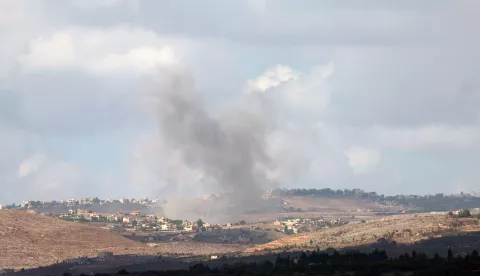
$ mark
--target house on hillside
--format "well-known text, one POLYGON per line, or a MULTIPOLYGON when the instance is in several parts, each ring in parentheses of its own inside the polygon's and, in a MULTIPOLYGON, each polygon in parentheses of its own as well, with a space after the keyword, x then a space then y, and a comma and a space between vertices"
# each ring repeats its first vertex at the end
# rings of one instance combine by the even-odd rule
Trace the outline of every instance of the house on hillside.
POLYGON ((82 216, 86 217, 89 216, 90 212, 91 214, 92 212, 91 210, 83 209, 78 209, 77 212, 77 216, 82 216))
POLYGON ((160 230, 165 231, 171 230, 171 226, 168 224, 163 224, 160 226, 160 230))
POLYGON ((123 216, 122 222, 125 223, 130 223, 130 218, 126 216, 124 218, 123 216))
POLYGON ((111 222, 119 222, 123 220, 123 216, 122 216, 115 214, 111 214, 107 216, 107 220, 111 222))
POLYGON ((157 222, 162 223, 167 223, 168 221, 168 219, 166 218, 167 217, 161 216, 157 218, 157 222))
POLYGON ((123 204, 128 204, 130 202, 129 199, 125 198, 122 198, 118 201, 123 204))
POLYGON ((93 200, 92 198, 82 198, 84 199, 80 199, 79 203, 82 205, 91 204, 93 200))
POLYGON ((134 210, 129 213, 133 216, 139 216, 141 212, 138 210, 134 210))
POLYGON ((99 221, 101 217, 100 214, 96 213, 94 213, 90 215, 90 221, 99 221))

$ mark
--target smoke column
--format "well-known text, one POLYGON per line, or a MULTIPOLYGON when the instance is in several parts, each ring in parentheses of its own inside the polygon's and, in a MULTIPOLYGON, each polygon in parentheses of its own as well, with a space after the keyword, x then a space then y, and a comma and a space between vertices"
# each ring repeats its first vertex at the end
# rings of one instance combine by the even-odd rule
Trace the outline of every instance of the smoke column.
MULTIPOLYGON (((269 118, 260 112, 253 112, 252 105, 237 105, 219 118, 212 117, 206 110, 199 96, 195 91, 192 79, 176 75, 155 96, 155 115, 158 121, 162 143, 178 156, 181 162, 193 170, 201 173, 203 185, 208 185, 223 195, 220 199, 209 205, 196 205, 192 202, 180 202, 170 201, 166 208, 166 214, 173 213, 179 214, 196 211, 200 216, 208 217, 213 220, 236 219, 241 214, 258 208, 265 203, 261 201, 262 190, 275 184, 268 177, 268 171, 272 169, 273 163, 268 153, 266 139, 269 132, 269 118)), ((253 101, 262 104, 259 96, 253 101)))

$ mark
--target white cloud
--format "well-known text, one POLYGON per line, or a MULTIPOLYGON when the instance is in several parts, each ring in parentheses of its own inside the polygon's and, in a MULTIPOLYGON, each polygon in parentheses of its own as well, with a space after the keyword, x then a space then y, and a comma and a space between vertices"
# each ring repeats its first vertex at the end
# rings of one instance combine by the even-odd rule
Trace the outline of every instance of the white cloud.
MULTIPOLYGON (((135 115, 126 111, 123 102, 134 102, 137 95, 125 99, 114 98, 131 88, 132 79, 125 76, 156 72, 161 68, 182 64, 192 70, 198 88, 205 93, 206 106, 221 106, 230 93, 245 84, 244 74, 250 74, 252 69, 267 64, 296 64, 295 70, 286 65, 274 66, 247 83, 248 91, 255 95, 272 99, 278 113, 279 133, 272 153, 288 161, 270 173, 272 178, 294 180, 298 176, 312 175, 319 185, 343 187, 348 180, 352 183, 372 183, 372 189, 383 188, 379 183, 392 183, 394 171, 410 180, 419 178, 402 167, 419 159, 412 152, 427 150, 429 155, 448 149, 456 154, 475 155, 480 147, 478 69, 479 63, 476 6, 476 1, 439 5, 434 1, 388 5, 377 2, 368 5, 329 3, 301 5, 263 0, 249 0, 233 4, 188 4, 188 10, 182 0, 166 4, 160 1, 143 2, 128 0, 70 0, 55 4, 48 1, 0 0, 0 46, 0 88, 9 87, 18 97, 18 106, 3 103, 0 110, 15 109, 5 120, 26 132, 47 133, 52 130, 69 135, 80 129, 104 129, 120 128, 127 119, 135 115), (311 125, 326 122, 333 128, 320 129, 315 139, 310 131, 311 125), (332 59, 332 64, 310 71, 303 69, 332 59), (363 154, 353 151, 353 146, 366 150, 363 154), (376 154, 381 155, 376 165, 372 165, 376 154), (432 32, 432 26, 441 26, 440 31, 432 32), (122 119, 105 121, 105 117, 122 119), (139 16, 131 16, 131 11, 138 12, 139 16), (392 156, 400 151, 402 158, 392 156), (284 53, 295 53, 292 58, 284 53)), ((21 177, 20 181, 33 181, 57 161, 47 160, 41 167, 24 157, 30 155, 28 136, 18 130, 4 131, 0 131, 0 179, 21 177)), ((157 173, 157 160, 144 157, 146 165, 138 159, 138 182, 149 182, 152 188, 169 177, 157 173)), ((462 178, 468 169, 451 168, 450 176, 462 178)))
POLYGON ((251 9, 256 12, 264 12, 267 8, 267 0, 246 0, 247 6, 251 9))
POLYGON ((74 197, 76 192, 81 188, 81 173, 78 167, 74 164, 65 161, 49 159, 45 154, 36 153, 22 161, 18 167, 17 172, 17 178, 14 182, 16 187, 17 193, 16 197, 22 196, 29 199, 46 200, 56 199, 59 197, 74 197))
POLYGON ((28 154, 28 146, 31 141, 26 133, 17 129, 5 126, 0 122, 0 183, 4 183, 13 179, 17 177, 14 175, 17 169, 18 164, 21 162, 23 157, 28 154))
POLYGON ((70 3, 74 6, 84 10, 92 10, 105 8, 109 8, 122 4, 128 3, 137 5, 138 4, 136 0, 71 0, 70 3))
POLYGON ((270 178, 277 182, 290 187, 296 183, 302 183, 309 186, 313 182, 322 185, 344 185, 349 177, 350 168, 347 164, 348 160, 344 153, 343 145, 340 143, 339 134, 335 128, 324 123, 324 112, 330 104, 330 97, 332 90, 329 80, 334 70, 333 62, 314 67, 311 71, 306 73, 297 71, 286 65, 278 65, 267 70, 258 77, 247 81, 248 92, 260 92, 268 106, 273 105, 273 114, 268 114, 275 118, 275 129, 267 138, 269 154, 275 161, 274 167, 269 169, 268 173, 270 178))
POLYGON ((409 127, 374 127, 367 130, 367 137, 368 143, 382 148, 401 149, 480 149, 480 127, 474 126, 462 126, 440 125, 427 125, 429 126, 409 127))
POLYGON ((258 77, 252 80, 248 80, 249 90, 247 91, 251 92, 253 91, 264 92, 271 88, 276 87, 283 83, 290 81, 294 81, 298 80, 300 74, 289 67, 284 65, 277 65, 274 67, 270 68, 264 72, 258 77))
POLYGON ((322 116, 330 101, 331 88, 329 84, 329 79, 334 70, 333 62, 325 65, 315 67, 312 71, 306 74, 294 70, 288 66, 282 65, 278 65, 267 70, 258 77, 247 81, 247 92, 263 92, 272 102, 275 107, 279 112, 279 120, 283 120, 284 124, 305 125, 309 127, 322 121, 322 116))
POLYGON ((359 174, 368 173, 375 168, 378 163, 379 163, 381 158, 381 154, 378 150, 359 147, 353 147, 349 149, 344 153, 348 156, 348 163, 353 170, 355 174, 359 174))
POLYGON ((45 164, 46 160, 45 156, 42 154, 36 154, 22 161, 17 170, 17 177, 19 178, 23 178, 35 173, 45 164))
POLYGON ((81 173, 78 167, 74 164, 62 161, 54 161, 47 163, 34 175, 32 175, 32 179, 26 184, 30 187, 29 196, 31 198, 37 198, 41 200, 51 200, 60 197, 75 197, 76 192, 81 186, 81 173))
POLYGON ((56 33, 46 39, 42 37, 36 39, 31 42, 29 55, 22 59, 23 65, 31 69, 37 69, 53 67, 65 67, 74 65, 79 59, 76 52, 74 38, 74 34, 64 33, 56 33))
POLYGON ((107 55, 104 59, 99 61, 99 66, 98 70, 107 72, 111 71, 128 70, 133 70, 139 72, 149 72, 153 71, 159 67, 165 65, 173 65, 177 63, 173 50, 169 45, 162 48, 149 48, 151 47, 136 48, 131 50, 126 53, 120 54, 115 53, 107 55))
POLYGON ((137 73, 156 73, 159 68, 176 64, 178 60, 176 54, 177 46, 182 47, 186 44, 178 40, 160 37, 153 32, 147 30, 130 28, 96 29, 71 28, 55 32, 49 36, 41 36, 31 41, 28 53, 18 60, 26 71, 49 69, 56 69, 61 70, 71 68, 76 68, 90 73, 102 74, 132 72, 137 73))
POLYGON ((24 5, 25 5, 24 1, 20 0, 0 0, 0 27, 5 26, 9 26, 25 18, 24 5))

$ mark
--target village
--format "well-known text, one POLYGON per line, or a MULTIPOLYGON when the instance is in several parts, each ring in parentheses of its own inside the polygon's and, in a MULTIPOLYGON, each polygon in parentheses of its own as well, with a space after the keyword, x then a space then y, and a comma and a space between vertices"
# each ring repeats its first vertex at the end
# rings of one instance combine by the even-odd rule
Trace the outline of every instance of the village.
MULTIPOLYGON (((220 230, 239 229, 248 229, 262 231, 272 231, 288 235, 317 231, 323 229, 343 225, 353 221, 338 218, 328 219, 322 217, 313 218, 279 217, 276 221, 249 223, 243 220, 235 222, 220 224, 212 224, 199 218, 195 221, 172 219, 159 215, 142 213, 141 211, 135 210, 128 213, 100 213, 85 209, 71 209, 66 213, 57 214, 41 213, 41 215, 53 216, 63 220, 88 223, 119 233, 147 233, 187 233, 210 232, 219 232, 220 230)), ((219 237, 219 242, 231 242, 228 238, 219 237)), ((239 238, 239 243, 248 243, 249 240, 239 238)), ((35 212, 28 209, 27 212, 35 212)))
POLYGON ((168 218, 155 213, 155 208, 162 200, 150 200, 146 198, 137 200, 123 198, 116 200, 103 200, 96 198, 85 198, 76 200, 72 199, 48 202, 30 201, 21 202, 16 208, 24 210, 29 213, 33 213, 79 223, 88 223, 99 228, 103 228, 142 242, 154 242, 167 241, 165 237, 176 239, 175 234, 183 234, 185 240, 186 234, 205 233, 213 233, 209 236, 205 234, 200 237, 214 243, 240 243, 244 244, 268 242, 283 236, 317 231, 328 228, 344 225, 356 219, 351 218, 347 219, 339 217, 325 217, 321 216, 310 218, 305 218, 293 216, 279 216, 275 219, 254 223, 243 220, 220 224, 213 224, 200 218, 194 221, 168 218), (94 204, 101 205, 116 205, 120 211, 110 212, 100 212, 91 210, 94 204), (127 212, 122 206, 135 207, 139 208, 127 212), (270 233, 264 237, 260 233, 270 233), (243 229, 237 233, 233 230, 243 229), (254 236, 261 237, 257 240, 254 236), (174 236, 167 236, 172 233, 174 236), (216 238, 211 238, 212 234, 216 238))

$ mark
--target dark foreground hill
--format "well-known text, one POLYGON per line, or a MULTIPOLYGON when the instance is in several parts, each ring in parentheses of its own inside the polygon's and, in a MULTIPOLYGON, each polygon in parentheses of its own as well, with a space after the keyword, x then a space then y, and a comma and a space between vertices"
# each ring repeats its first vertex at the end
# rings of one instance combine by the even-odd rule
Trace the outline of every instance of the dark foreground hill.
POLYGON ((438 253, 431 257, 413 250, 392 258, 383 250, 376 249, 368 253, 363 253, 353 250, 343 253, 335 251, 330 253, 323 251, 298 252, 294 254, 280 254, 269 260, 246 261, 234 260, 230 262, 216 263, 210 262, 198 263, 190 266, 173 270, 153 270, 147 265, 135 267, 122 268, 113 273, 90 273, 90 275, 189 275, 295 275, 367 275, 371 276, 414 275, 460 275, 464 276, 473 275, 480 275, 480 259, 478 252, 474 250, 470 253, 463 256, 456 256, 447 248, 446 257, 441 257, 438 253))

